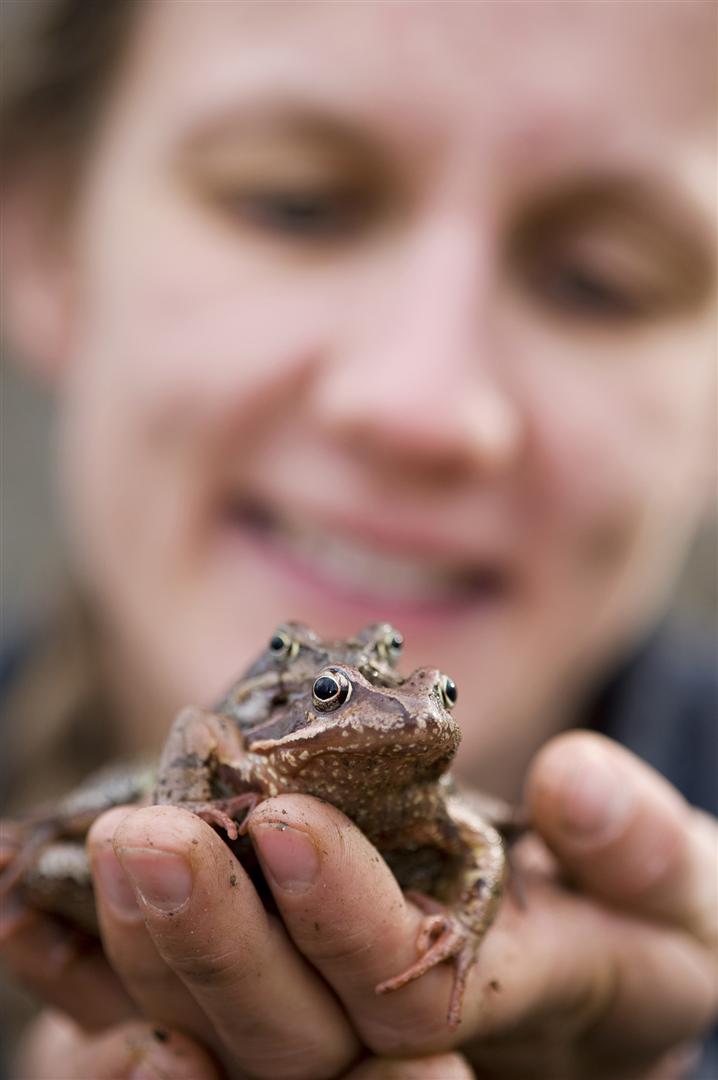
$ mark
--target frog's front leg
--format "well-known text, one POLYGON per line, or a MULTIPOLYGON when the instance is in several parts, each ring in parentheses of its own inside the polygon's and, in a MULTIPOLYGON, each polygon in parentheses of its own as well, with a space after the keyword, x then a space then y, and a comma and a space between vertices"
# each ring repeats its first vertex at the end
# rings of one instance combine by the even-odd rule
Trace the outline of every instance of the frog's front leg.
MULTIPOLYGON (((55 804, 40 809, 24 819, 17 821, 4 820, 0 822, 4 863, 0 871, 0 901, 28 876, 44 850, 56 841, 76 841, 77 850, 83 852, 86 833, 96 818, 110 808, 124 804, 140 804, 147 801, 153 785, 154 771, 147 765, 140 762, 121 762, 101 768, 89 776, 75 789, 55 804)), ((43 874, 37 868, 33 872, 36 882, 43 874)), ((47 893, 51 892, 52 881, 49 874, 47 893)), ((56 866, 58 862, 47 859, 49 865, 56 866)))
POLYGON ((245 819, 261 797, 256 791, 248 790, 227 796, 218 795, 217 788, 224 774, 238 777, 245 752, 243 738, 237 727, 230 718, 194 707, 187 707, 180 712, 174 722, 160 759, 155 797, 155 803, 178 805, 190 810, 210 823, 218 825, 225 830, 230 839, 235 840, 244 829, 235 822, 235 817, 243 810, 245 819))
POLYGON ((442 961, 453 960, 454 976, 447 1017, 448 1026, 454 1030, 460 1022, 462 1005, 468 973, 476 960, 480 944, 497 912, 502 893, 506 871, 506 861, 503 840, 497 830, 487 822, 454 803, 451 807, 450 821, 454 830, 441 831, 449 842, 445 847, 439 840, 438 846, 460 854, 459 869, 454 880, 441 893, 446 902, 409 890, 406 894, 424 913, 417 940, 418 959, 400 974, 381 983, 376 988, 377 993, 393 991, 420 977, 442 961))

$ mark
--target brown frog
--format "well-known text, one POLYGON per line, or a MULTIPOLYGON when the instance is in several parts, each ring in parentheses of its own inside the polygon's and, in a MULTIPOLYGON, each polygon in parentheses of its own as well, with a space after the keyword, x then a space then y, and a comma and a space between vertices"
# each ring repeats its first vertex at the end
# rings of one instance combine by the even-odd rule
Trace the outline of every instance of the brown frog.
MULTIPOLYGON (((244 823, 253 806, 264 798, 289 792, 310 794, 330 801, 358 825, 384 857, 399 882, 424 913, 414 964, 376 988, 379 993, 395 990, 446 960, 453 961, 455 972, 448 1013, 450 1027, 458 1026, 466 979, 482 939, 497 910, 504 882, 506 862, 501 833, 458 794, 446 772, 460 742, 460 731, 451 713, 457 694, 453 680, 433 669, 421 668, 405 679, 395 670, 402 636, 387 624, 374 624, 347 641, 324 642, 300 623, 280 626, 263 654, 211 712, 187 707, 175 720, 160 758, 153 801, 185 806, 223 830, 241 858, 244 823)), ((94 815, 87 788, 66 801, 52 816, 34 820, 35 836, 44 829, 42 844, 54 837, 85 831, 90 819, 109 804, 106 790, 94 815)), ((68 912, 48 899, 47 875, 41 868, 58 848, 54 844, 29 860, 23 853, 39 847, 31 833, 14 869, 14 876, 39 906, 68 912)), ((77 890, 86 894, 90 875, 77 864, 72 871, 77 890)), ((138 782, 134 801, 147 801, 143 788, 138 782)))

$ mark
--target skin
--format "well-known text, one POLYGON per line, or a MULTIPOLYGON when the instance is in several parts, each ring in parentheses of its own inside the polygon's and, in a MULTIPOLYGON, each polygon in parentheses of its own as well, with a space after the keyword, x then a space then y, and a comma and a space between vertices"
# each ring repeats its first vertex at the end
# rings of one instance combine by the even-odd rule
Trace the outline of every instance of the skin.
MULTIPOLYGON (((409 1077, 417 1055, 462 1047, 486 1070, 504 1077, 659 1077, 677 1073, 665 1055, 693 1041, 715 1011, 714 824, 689 809, 663 781, 618 747, 583 733, 548 737, 573 723, 583 695, 660 614, 705 501, 711 463, 714 316, 714 6, 691 1, 645 6, 595 3, 148 4, 85 168, 76 213, 51 253, 41 223, 42 178, 7 199, 7 324, 18 347, 57 389, 61 481, 70 543, 105 623, 108 679, 125 714, 128 749, 159 743, 177 706, 212 701, 257 648, 257 631, 295 615, 334 637, 372 619, 389 619, 405 631, 407 668, 429 661, 457 679, 464 739, 458 768, 471 781, 514 800, 528 772, 527 797, 541 841, 526 846, 527 908, 505 902, 469 984, 460 1034, 446 1034, 447 965, 383 999, 372 988, 412 962, 420 918, 366 840, 332 809, 299 795, 267 801, 253 813, 250 829, 282 917, 267 915, 239 868, 230 891, 228 851, 205 824, 172 807, 113 813, 97 822, 91 840, 109 968, 98 956, 65 954, 61 986, 17 914, 3 948, 10 965, 48 1000, 106 1036, 94 1072, 131 1010, 187 1034, 242 1072, 288 1077, 350 1075, 362 1051, 375 1069, 394 1054, 409 1077), (312 188, 300 237, 266 190, 312 188), (257 521, 287 520, 325 550, 315 559, 273 527, 257 541, 257 521), (445 580, 468 570, 483 584, 459 604, 445 580), (401 590, 395 560, 415 566, 401 590)), ((57 1032, 44 1021, 33 1045, 35 1076, 58 1060, 57 1032)), ((92 1053, 79 1030, 63 1042, 63 1053, 92 1053)))

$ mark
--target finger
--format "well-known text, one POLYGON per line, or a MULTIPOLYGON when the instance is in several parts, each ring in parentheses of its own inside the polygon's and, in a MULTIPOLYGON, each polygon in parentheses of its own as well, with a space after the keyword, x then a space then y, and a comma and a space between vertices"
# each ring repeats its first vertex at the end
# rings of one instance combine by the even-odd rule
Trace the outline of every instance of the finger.
MULTIPOLYGON (((467 1030, 490 1041, 507 1038, 520 1054, 526 1049, 521 1040, 545 1028, 546 1017, 560 1017, 560 1043, 573 1045, 586 1059, 576 1065, 576 1075, 592 1075, 589 1066, 607 1058, 606 1075, 622 1075, 617 1062, 628 1059, 641 1067, 680 1044, 703 1035, 713 1020, 717 993, 714 963, 709 951, 683 931, 601 908, 589 898, 571 893, 552 882, 530 880, 525 909, 505 902, 479 953, 474 993, 468 1003, 467 1030)), ((518 1075, 534 1076, 529 1067, 518 1075)))
POLYGON ((337 1001, 292 945, 279 921, 267 915, 248 876, 223 840, 197 816, 169 805, 138 810, 123 819, 114 835, 114 849, 133 886, 148 929, 160 956, 179 976, 240 1066, 255 1076, 319 1079, 346 1069, 357 1056, 358 1043, 337 1001))
POLYGON ((417 939, 423 916, 418 909, 404 899, 396 879, 365 836, 337 809, 311 797, 291 795, 265 801, 250 816, 249 831, 283 919, 298 948, 323 975, 338 994, 366 1044, 378 1055, 432 1053, 449 1048, 457 1041, 447 1024, 447 1011, 453 978, 452 965, 442 964, 397 991, 378 996, 376 985, 405 970, 417 959, 417 939))
POLYGON ((527 794, 532 820, 565 869, 587 891, 629 911, 670 921, 696 935, 700 940, 715 947, 718 942, 717 888, 718 830, 714 821, 692 809, 666 780, 626 750, 606 738, 587 732, 572 732, 552 740, 538 755, 529 774, 527 794))
POLYGON ((138 1020, 117 1026, 99 1035, 88 1037, 70 1019, 46 1012, 33 1026, 20 1053, 19 1074, 26 1080, 161 1080, 164 1076, 176 1080, 219 1080, 219 1073, 209 1054, 200 1046, 181 1033, 152 1027, 138 1020))
POLYGON ((181 1028, 202 1042, 219 1049, 219 1041, 216 1031, 180 978, 160 955, 145 922, 144 914, 137 901, 135 891, 117 858, 113 846, 114 833, 130 811, 126 806, 108 811, 95 821, 88 834, 87 847, 94 878, 96 907, 106 955, 141 1014, 167 1026, 181 1028))
MULTIPOLYGON (((506 895, 495 924, 488 931, 469 977, 460 1037, 513 1038, 538 1029, 552 1012, 562 1018, 562 1039, 602 1044, 615 1052, 652 1059, 677 1044, 701 1034, 711 1021, 716 995, 713 962, 705 949, 683 931, 646 923, 629 915, 615 914, 536 875, 527 877, 527 904, 522 908, 506 895)), ((415 982, 379 999, 372 993, 376 982, 402 969, 413 958, 420 913, 405 903, 391 874, 364 837, 335 808, 300 795, 268 800, 253 812, 249 826, 266 875, 287 926, 302 952, 320 969, 344 1002, 365 1043, 378 1055, 411 1056, 434 1050, 430 1043, 452 1042, 444 1024, 452 974, 450 965, 441 965, 415 982)))
POLYGON ((137 1014, 133 1003, 107 962, 97 941, 50 917, 25 907, 13 896, 4 899, 0 919, 0 955, 10 973, 44 1003, 65 1012, 89 1031, 100 1029, 137 1014))
POLYGON ((474 1080, 475 1074, 464 1057, 458 1054, 449 1053, 419 1058, 406 1059, 372 1058, 360 1064, 346 1076, 344 1080, 474 1080))

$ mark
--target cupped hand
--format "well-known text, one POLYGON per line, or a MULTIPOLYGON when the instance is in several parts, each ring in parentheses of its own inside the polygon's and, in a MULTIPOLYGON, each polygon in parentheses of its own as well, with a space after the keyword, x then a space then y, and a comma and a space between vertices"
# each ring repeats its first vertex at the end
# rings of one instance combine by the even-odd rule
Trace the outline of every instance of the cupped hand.
MULTIPOLYGON (((261 1077, 314 1078, 352 1075, 352 1069, 389 1069, 388 1057, 404 1059, 396 1068, 409 1069, 424 1055, 441 1055, 464 1043, 482 1077, 617 1080, 681 1075, 677 1063, 709 1024, 716 1010, 716 823, 688 808, 668 784, 620 747, 587 733, 571 733, 549 743, 538 756, 529 778, 528 801, 537 832, 518 845, 514 862, 526 901, 517 903, 518 890, 510 889, 468 980, 462 1025, 452 1034, 445 1021, 453 970, 445 963, 400 990, 378 997, 375 985, 405 969, 415 957, 421 913, 402 896, 392 875, 366 839, 334 808, 302 795, 267 800, 251 814, 250 832, 280 915, 267 914, 249 879, 220 837, 198 818, 174 807, 111 811, 94 825, 90 839, 105 949, 138 1012, 162 1027, 183 1032, 210 1050, 228 1071, 261 1077)), ((466 1071, 457 1057, 439 1059, 466 1071)))
MULTIPOLYGON (((118 1024, 100 1033, 89 1034, 67 1016, 47 1010, 31 1025, 19 1054, 19 1075, 25 1080, 224 1080, 228 1075, 206 1050, 183 1033, 154 1026, 145 1021, 136 1020, 118 1024)), ((464 1058, 456 1052, 413 1059, 385 1059, 368 1056, 345 1076, 343 1080, 471 1080, 475 1075, 464 1058)), ((233 1077, 239 1075, 233 1069, 229 1074, 233 1077)))

